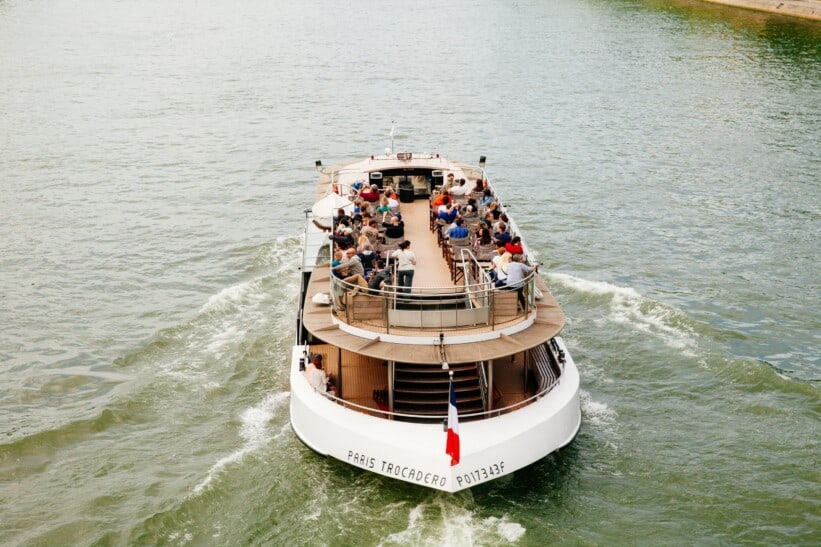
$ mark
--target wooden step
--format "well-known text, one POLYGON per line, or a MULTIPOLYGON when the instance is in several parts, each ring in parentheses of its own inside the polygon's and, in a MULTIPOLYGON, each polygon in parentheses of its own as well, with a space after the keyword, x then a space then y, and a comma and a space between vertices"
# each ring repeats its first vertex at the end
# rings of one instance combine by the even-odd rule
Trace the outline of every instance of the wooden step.
MULTIPOLYGON (((396 369, 396 373, 404 372, 409 373, 432 374, 436 374, 448 376, 448 370, 443 370, 440 365, 413 365, 397 364, 396 369)), ((476 367, 474 364, 462 364, 458 365, 449 365, 449 370, 457 374, 464 371, 475 371, 476 367)))
MULTIPOLYGON (((430 384, 432 385, 449 384, 451 378, 423 377, 412 376, 410 377, 396 377, 395 382, 397 383, 401 382, 413 384, 430 384)), ((462 384, 469 382, 474 382, 478 383, 478 376, 474 374, 469 376, 455 376, 453 379, 455 385, 462 384)))
MULTIPOLYGON (((446 386, 432 386, 426 389, 418 386, 419 385, 413 385, 407 387, 395 388, 396 393, 404 393, 426 395, 432 395, 443 396, 447 400, 449 393, 449 388, 446 386)), ((458 399, 459 394, 479 390, 478 386, 455 386, 454 389, 458 399)))
MULTIPOLYGON (((394 398, 394 405, 403 404, 413 405, 415 404, 428 406, 437 405, 447 407, 448 403, 448 400, 443 401, 440 399, 408 398, 399 397, 398 392, 394 398)), ((467 405, 472 402, 477 401, 481 402, 481 394, 477 394, 457 400, 457 408, 464 404, 467 405)))
MULTIPOLYGON (((416 414, 424 416, 447 416, 447 405, 437 407, 432 405, 419 405, 406 403, 398 404, 395 401, 394 410, 395 412, 411 414, 416 414)), ((481 400, 477 403, 470 404, 466 403, 459 408, 459 414, 466 413, 482 412, 481 400)))

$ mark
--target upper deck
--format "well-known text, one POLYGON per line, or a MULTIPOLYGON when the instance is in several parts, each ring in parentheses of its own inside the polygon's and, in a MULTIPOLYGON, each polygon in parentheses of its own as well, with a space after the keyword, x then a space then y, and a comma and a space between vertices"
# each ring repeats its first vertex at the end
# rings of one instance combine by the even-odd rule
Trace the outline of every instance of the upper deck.
MULTIPOLYGON (((318 189, 318 199, 334 188, 343 196, 348 195, 350 186, 357 180, 373 181, 372 173, 380 173, 383 187, 389 184, 414 186, 416 198, 410 201, 406 192, 399 208, 405 224, 405 239, 409 240, 417 261, 412 292, 404 294, 389 286, 381 291, 356 290, 331 274, 329 262, 330 246, 322 247, 328 236, 314 227, 310 213, 306 241, 306 269, 311 272, 306 287, 302 320, 303 327, 315 338, 343 349, 374 358, 412 363, 425 363, 486 361, 510 355, 542 344, 559 333, 564 323, 563 313, 537 273, 524 279, 522 291, 526 305, 520 308, 516 289, 496 288, 485 273, 486 262, 478 261, 470 250, 455 249, 439 235, 439 227, 431 219, 431 205, 425 194, 436 187, 437 182, 452 172, 457 179, 466 178, 471 188, 483 170, 433 156, 418 156, 406 161, 392 156, 338 165, 322 173, 318 189), (332 296, 331 306, 315 303, 312 298, 320 292, 332 296), (536 301, 536 286, 543 297, 536 301)), ((519 233, 514 222, 509 222, 511 234, 519 233)), ((390 246, 376 249, 389 257, 390 246)))

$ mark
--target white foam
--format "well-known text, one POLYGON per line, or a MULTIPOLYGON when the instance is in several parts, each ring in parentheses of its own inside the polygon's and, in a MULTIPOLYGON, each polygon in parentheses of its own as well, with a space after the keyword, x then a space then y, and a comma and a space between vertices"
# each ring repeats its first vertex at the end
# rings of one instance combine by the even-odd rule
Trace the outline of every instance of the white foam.
POLYGON ((608 319, 613 322, 626 325, 639 331, 659 338, 670 347, 679 350, 691 350, 695 343, 692 330, 683 324, 684 316, 676 310, 642 296, 634 288, 622 287, 606 282, 581 279, 567 274, 553 273, 548 277, 578 292, 599 296, 610 297, 610 315, 608 319))
POLYGON ((595 432, 595 436, 607 446, 614 450, 617 450, 620 437, 618 429, 618 416, 617 412, 605 403, 594 401, 592 397, 588 392, 581 390, 580 395, 584 421, 587 426, 595 432))
MULTIPOLYGON (((207 489, 212 482, 227 466, 240 461, 247 455, 260 449, 267 445, 272 439, 269 431, 268 424, 273 417, 277 408, 289 398, 290 392, 281 392, 268 395, 260 404, 246 410, 241 416, 241 424, 239 435, 246 441, 241 448, 217 461, 208 472, 206 476, 193 490, 192 495, 198 495, 207 489)), ((286 423, 273 439, 279 438, 288 427, 286 423)))
POLYGON ((379 545, 412 545, 451 546, 486 544, 512 543, 520 540, 527 530, 520 524, 510 521, 506 515, 499 517, 494 516, 483 518, 477 517, 474 511, 458 505, 458 498, 437 496, 434 500, 414 506, 408 514, 408 525, 406 529, 383 538, 379 545), (436 517, 428 519, 428 515, 436 517))
POLYGON ((152 368, 161 370, 168 376, 179 381, 188 382, 192 388, 201 383, 205 388, 213 382, 212 374, 218 371, 214 363, 231 363, 230 359, 226 359, 248 336, 249 332, 272 330, 271 323, 282 322, 281 313, 293 309, 297 291, 288 285, 272 292, 266 282, 273 273, 226 288, 209 298, 199 311, 199 315, 188 324, 180 327, 171 335, 175 340, 182 343, 184 347, 173 348, 174 355, 183 355, 164 362, 152 362, 152 368))
POLYGON ((617 413, 605 403, 594 401, 588 392, 581 390, 580 397, 585 421, 596 429, 614 432, 617 422, 617 413))
POLYGON ((579 292, 597 295, 617 295, 623 298, 640 298, 640 296, 634 289, 627 287, 622 287, 603 281, 593 281, 575 277, 568 274, 558 273, 548 273, 549 279, 558 281, 562 284, 579 292))
POLYGON ((219 293, 210 297, 200 310, 199 313, 204 314, 216 311, 224 311, 232 307, 252 305, 262 300, 262 295, 259 286, 262 279, 268 276, 263 276, 222 289, 219 293))

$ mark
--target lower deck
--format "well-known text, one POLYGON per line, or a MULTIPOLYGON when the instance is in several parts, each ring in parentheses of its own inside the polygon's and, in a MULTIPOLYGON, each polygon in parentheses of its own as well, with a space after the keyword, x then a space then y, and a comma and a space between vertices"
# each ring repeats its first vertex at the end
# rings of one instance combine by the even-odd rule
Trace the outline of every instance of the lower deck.
MULTIPOLYGON (((307 352, 311 355, 318 354, 323 357, 323 368, 331 378, 337 390, 336 396, 353 408, 372 415, 385 416, 393 404, 393 412, 407 420, 412 415, 422 421, 440 420, 446 416, 448 399, 448 373, 439 365, 418 365, 391 363, 326 344, 312 344, 307 352)), ((460 416, 480 413, 493 410, 508 411, 554 384, 562 372, 559 364, 554 362, 547 367, 538 367, 532 352, 523 351, 504 358, 484 363, 465 363, 450 366, 451 371, 455 371, 454 379, 460 416), (484 383, 485 395, 480 394, 480 383, 484 383)))

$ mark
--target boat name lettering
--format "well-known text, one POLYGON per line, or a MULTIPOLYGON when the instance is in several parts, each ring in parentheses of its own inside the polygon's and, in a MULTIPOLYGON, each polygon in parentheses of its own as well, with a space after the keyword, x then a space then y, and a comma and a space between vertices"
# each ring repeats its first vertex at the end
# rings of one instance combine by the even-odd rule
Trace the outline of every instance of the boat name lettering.
POLYGON ((469 485, 491 479, 499 476, 504 473, 505 464, 503 460, 489 465, 476 469, 467 473, 455 476, 459 486, 469 485))
POLYGON ((347 459, 350 462, 366 469, 374 469, 376 463, 376 459, 374 457, 370 457, 366 455, 355 452, 349 450, 347 459))
MULTIPOLYGON (((379 470, 383 474, 427 485, 444 487, 447 481, 447 477, 407 466, 395 464, 384 460, 379 460, 380 465, 379 470)), ((377 461, 375 457, 349 450, 347 454, 347 461, 358 466, 367 469, 375 469, 377 465, 377 461)))

